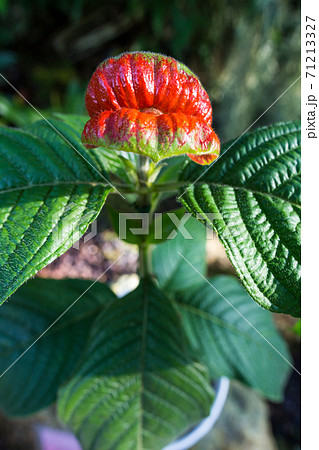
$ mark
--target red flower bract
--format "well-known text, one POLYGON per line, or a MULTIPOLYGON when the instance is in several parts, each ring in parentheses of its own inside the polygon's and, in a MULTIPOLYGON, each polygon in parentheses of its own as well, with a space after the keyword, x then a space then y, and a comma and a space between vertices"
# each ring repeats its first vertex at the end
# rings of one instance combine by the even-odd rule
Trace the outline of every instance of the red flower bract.
POLYGON ((219 139, 211 127, 212 119, 212 110, 208 95, 195 75, 185 66, 172 58, 153 53, 143 52, 135 52, 121 55, 115 58, 111 58, 101 63, 93 74, 88 86, 85 99, 87 110, 91 118, 87 123, 82 134, 82 141, 87 148, 101 146, 114 150, 133 152, 150 157, 153 161, 157 162, 165 158, 186 153, 191 159, 200 164, 208 164, 218 157, 220 146, 219 139))

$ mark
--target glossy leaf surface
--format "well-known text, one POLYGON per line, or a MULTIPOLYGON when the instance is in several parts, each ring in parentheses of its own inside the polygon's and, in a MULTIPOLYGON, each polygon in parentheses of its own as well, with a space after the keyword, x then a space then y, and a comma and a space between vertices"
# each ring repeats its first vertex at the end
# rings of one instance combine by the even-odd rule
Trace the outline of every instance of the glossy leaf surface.
POLYGON ((73 128, 59 121, 52 121, 55 131, 44 121, 32 125, 29 131, 0 127, 0 243, 1 247, 0 264, 0 302, 2 302, 16 290, 22 283, 64 252, 83 235, 91 222, 95 219, 104 203, 107 195, 111 188, 107 181, 105 172, 96 158, 85 149, 79 140, 79 136, 73 128), (64 136, 67 142, 58 134, 56 130, 64 136))
POLYGON ((300 313, 300 124, 292 122, 261 128, 247 134, 224 148, 224 154, 207 170, 191 163, 185 165, 180 178, 190 184, 181 193, 180 199, 189 211, 213 227, 224 245, 228 255, 249 294, 262 306, 276 312, 287 313, 297 317, 300 313))

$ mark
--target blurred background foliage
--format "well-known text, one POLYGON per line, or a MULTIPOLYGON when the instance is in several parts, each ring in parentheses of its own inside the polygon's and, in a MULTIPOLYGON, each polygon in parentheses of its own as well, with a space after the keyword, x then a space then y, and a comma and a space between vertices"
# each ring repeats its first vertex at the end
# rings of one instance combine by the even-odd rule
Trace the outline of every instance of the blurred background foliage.
MULTIPOLYGON (((44 113, 55 111, 67 113, 84 113, 84 95, 87 83, 96 66, 104 59, 126 51, 147 50, 164 53, 182 61, 198 74, 212 101, 214 113, 214 127, 223 142, 242 133, 300 74, 300 5, 298 1, 288 0, 152 0, 120 0, 114 1, 90 0, 0 0, 0 72, 35 106, 44 113)), ((17 93, 0 77, 0 123, 21 126, 38 119, 37 113, 29 107, 17 93)), ((298 81, 258 123, 260 125, 282 120, 297 119, 300 114, 300 85, 298 81)))

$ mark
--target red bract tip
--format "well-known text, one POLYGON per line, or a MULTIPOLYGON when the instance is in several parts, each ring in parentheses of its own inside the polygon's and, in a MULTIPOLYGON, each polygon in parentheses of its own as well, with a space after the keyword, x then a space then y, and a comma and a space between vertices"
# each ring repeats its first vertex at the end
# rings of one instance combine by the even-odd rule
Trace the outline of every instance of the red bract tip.
POLYGON ((87 88, 85 100, 87 110, 91 118, 87 123, 82 134, 82 141, 87 148, 102 146, 112 150, 127 151, 149 156, 155 163, 165 158, 182 154, 188 154, 192 160, 200 164, 209 164, 218 157, 220 148, 219 139, 211 127, 212 119, 212 110, 208 95, 195 75, 185 66, 172 58, 153 53, 143 52, 135 52, 121 55, 115 58, 111 58, 101 63, 94 73, 87 88))

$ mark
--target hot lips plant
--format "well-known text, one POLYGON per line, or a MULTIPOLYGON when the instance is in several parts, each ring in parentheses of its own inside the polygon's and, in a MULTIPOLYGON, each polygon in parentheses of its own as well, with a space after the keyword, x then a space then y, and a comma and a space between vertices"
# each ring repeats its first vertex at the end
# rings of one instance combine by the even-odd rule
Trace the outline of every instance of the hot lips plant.
POLYGON ((7 415, 18 416, 31 414, 56 402, 59 417, 78 437, 84 449, 160 449, 208 414, 214 398, 212 380, 224 375, 245 383, 273 401, 280 401, 290 369, 290 356, 272 321, 271 311, 300 316, 300 125, 296 122, 280 123, 257 129, 221 146, 212 126, 212 110, 208 96, 197 78, 187 67, 171 58, 151 53, 126 53, 104 61, 96 70, 89 83, 85 99, 90 118, 59 114, 23 129, 0 127, 0 221, 1 265, 0 288, 2 304, 0 311, 0 407, 7 415), (106 284, 97 281, 33 279, 24 283, 70 247, 82 236, 104 207, 106 200, 110 218, 120 237, 139 247, 139 286, 120 300, 106 284), (239 276, 219 275, 208 279, 205 258, 206 228, 214 228, 239 276), (177 210, 165 211, 165 199, 176 195, 177 210))
POLYGON ((91 118, 87 123, 82 134, 82 142, 89 148, 100 145, 109 149, 131 152, 150 157, 155 163, 169 157, 187 153, 189 157, 199 164, 209 164, 218 156, 220 147, 219 139, 211 127, 212 119, 212 110, 208 95, 201 85, 197 77, 185 66, 173 59, 150 53, 133 53, 110 59, 102 63, 94 73, 88 86, 85 99, 87 110, 91 118))

